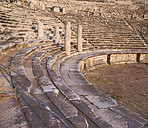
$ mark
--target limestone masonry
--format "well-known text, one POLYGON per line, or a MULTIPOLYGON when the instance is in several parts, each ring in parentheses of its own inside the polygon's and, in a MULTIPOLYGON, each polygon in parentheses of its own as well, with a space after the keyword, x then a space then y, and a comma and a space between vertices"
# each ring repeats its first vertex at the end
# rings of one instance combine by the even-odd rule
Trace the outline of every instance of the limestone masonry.
POLYGON ((86 128, 148 128, 148 120, 137 114, 132 112, 123 106, 119 106, 116 101, 96 88, 86 79, 82 73, 89 70, 105 65, 132 63, 148 63, 148 2, 144 0, 60 0, 0 0, 0 128, 86 128))

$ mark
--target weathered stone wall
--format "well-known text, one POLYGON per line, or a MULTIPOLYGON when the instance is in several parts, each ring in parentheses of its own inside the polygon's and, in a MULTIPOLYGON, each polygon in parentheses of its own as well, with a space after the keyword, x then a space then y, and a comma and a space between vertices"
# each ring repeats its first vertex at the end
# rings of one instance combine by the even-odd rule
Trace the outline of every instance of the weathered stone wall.
POLYGON ((99 53, 96 55, 90 56, 83 59, 79 64, 79 68, 81 71, 86 70, 91 70, 104 65, 113 64, 119 64, 123 63, 121 64, 128 63, 138 63, 136 62, 140 63, 138 62, 143 63, 148 63, 148 53, 117 53, 103 54, 99 54, 99 53))
POLYGON ((140 58, 140 62, 147 63, 148 63, 148 54, 141 54, 140 58))

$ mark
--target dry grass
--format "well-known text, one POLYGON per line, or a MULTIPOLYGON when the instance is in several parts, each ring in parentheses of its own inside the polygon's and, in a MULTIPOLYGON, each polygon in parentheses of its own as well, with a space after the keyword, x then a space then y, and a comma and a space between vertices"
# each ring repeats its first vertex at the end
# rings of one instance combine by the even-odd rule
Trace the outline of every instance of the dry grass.
POLYGON ((0 103, 2 99, 7 97, 7 94, 3 93, 0 93, 0 103))

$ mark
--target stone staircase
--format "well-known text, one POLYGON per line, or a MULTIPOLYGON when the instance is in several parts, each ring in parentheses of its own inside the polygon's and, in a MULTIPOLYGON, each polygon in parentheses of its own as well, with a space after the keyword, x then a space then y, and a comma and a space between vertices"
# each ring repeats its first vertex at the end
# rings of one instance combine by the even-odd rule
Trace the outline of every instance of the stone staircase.
MULTIPOLYGON (((119 49, 124 49, 128 50, 135 49, 146 50, 138 36, 134 35, 124 23, 122 31, 119 26, 115 32, 111 30, 109 34, 105 34, 105 30, 109 29, 107 24, 103 24, 100 29, 96 27, 97 21, 94 27, 92 27, 93 23, 89 23, 92 21, 98 20, 97 17, 92 17, 79 14, 77 15, 64 14, 65 18, 61 15, 49 12, 51 11, 46 12, 39 10, 34 10, 13 4, 1 4, 0 9, 1 31, 5 31, 1 35, 1 41, 0 48, 1 46, 0 68, 10 80, 8 85, 12 85, 15 90, 16 88, 16 93, 19 94, 18 101, 20 105, 21 111, 24 115, 21 119, 21 121, 14 124, 14 128, 22 122, 25 122, 25 127, 40 128, 94 128, 143 128, 147 127, 147 120, 131 113, 126 108, 119 106, 114 100, 95 88, 87 81, 78 68, 81 61, 84 58, 98 54, 112 54, 109 52, 100 53, 91 51, 95 48, 106 50, 110 49, 116 49, 123 43, 125 44, 119 49), (72 27, 71 56, 66 56, 63 45, 64 37, 64 24, 70 18, 72 27), (78 22, 83 24, 83 55, 76 51, 76 26, 78 22), (37 20, 41 20, 45 26, 43 39, 38 39, 37 30, 37 20), (60 28, 61 42, 59 43, 55 42, 54 31, 54 27, 58 25, 60 28), (103 40, 115 42, 105 44, 103 40), (13 42, 14 46, 11 46, 11 42, 13 42), (4 48, 4 44, 9 47, 4 48), (121 33, 124 29, 125 33, 121 33), (125 37, 126 41, 122 41, 125 37), (18 50, 18 46, 20 45, 18 50)), ((16 115, 14 121, 20 119, 16 115)), ((105 17, 103 20, 107 19, 111 20, 105 17)), ((4 76, 0 76, 1 79, 4 76)), ((147 52, 145 52, 146 56, 147 52)))

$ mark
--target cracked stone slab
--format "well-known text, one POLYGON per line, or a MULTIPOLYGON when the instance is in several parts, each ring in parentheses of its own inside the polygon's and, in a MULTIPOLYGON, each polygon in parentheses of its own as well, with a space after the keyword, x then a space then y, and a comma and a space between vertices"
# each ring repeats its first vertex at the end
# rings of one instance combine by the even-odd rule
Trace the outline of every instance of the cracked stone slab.
MULTIPOLYGON (((41 85, 52 85, 52 84, 46 76, 47 75, 42 74, 44 75, 39 75, 42 76, 37 78, 40 80, 38 80, 41 85)), ((37 74, 36 73, 36 75, 37 75, 37 74)))
POLYGON ((52 84, 44 73, 40 65, 40 61, 34 61, 33 59, 33 67, 32 65, 33 69, 33 72, 36 77, 36 79, 41 86, 43 86, 52 85, 52 84))
POLYGON ((72 89, 67 86, 61 77, 56 75, 56 73, 52 70, 54 69, 48 68, 48 70, 47 70, 50 76, 50 77, 57 88, 60 89, 60 90, 69 100, 80 99, 80 98, 72 89))
POLYGON ((14 69, 18 67, 16 66, 22 66, 23 65, 22 61, 13 59, 11 62, 11 68, 14 69))
POLYGON ((76 82, 70 79, 66 78, 64 78, 64 80, 66 84, 72 86, 70 85, 75 86, 77 83, 76 82))
POLYGON ((29 79, 25 76, 22 76, 18 75, 16 76, 12 76, 12 80, 13 86, 17 88, 19 92, 23 92, 26 93, 27 96, 30 92, 32 87, 32 84, 29 79))
POLYGON ((86 79, 85 81, 85 77, 84 79, 79 72, 69 72, 67 73, 69 77, 69 79, 70 79, 77 83, 77 84, 81 85, 90 84, 86 79))
POLYGON ((131 112, 126 108, 122 106, 111 106, 113 107, 108 107, 108 109, 113 111, 126 117, 137 121, 143 124, 146 124, 148 121, 147 120, 143 118, 138 115, 136 115, 131 112))
POLYGON ((51 92, 46 92, 46 93, 49 97, 50 99, 57 107, 63 114, 63 115, 67 118, 73 117, 78 115, 78 112, 76 108, 70 104, 63 100, 58 97, 55 93, 51 92))
POLYGON ((43 91, 46 92, 54 92, 56 94, 60 93, 59 92, 59 91, 54 85, 51 85, 47 86, 42 86, 43 91))
POLYGON ((117 105, 116 101, 115 101, 111 98, 106 96, 106 95, 102 93, 102 95, 101 96, 96 94, 92 95, 85 96, 85 99, 86 97, 89 101, 90 102, 92 103, 99 108, 105 108, 110 106, 114 106, 117 105))
POLYGON ((80 86, 76 84, 77 85, 71 85, 70 88, 75 91, 78 95, 82 96, 86 99, 91 103, 99 108, 105 108, 111 106, 116 106, 117 104, 115 100, 113 100, 113 99, 102 92, 95 88, 91 85, 80 85, 80 86))
MULTIPOLYGON (((76 81, 78 80, 74 78, 78 75, 76 73, 76 76, 72 77, 71 74, 73 73, 66 70, 64 72, 63 70, 61 71, 62 77, 67 85, 73 85, 80 84, 76 81)), ((84 83, 84 82, 83 81, 83 83, 84 83)))
POLYGON ((138 128, 144 126, 138 122, 131 119, 125 118, 125 117, 118 114, 114 112, 107 109, 99 109, 94 112, 98 113, 96 114, 100 116, 111 125, 115 128, 138 128))
POLYGON ((44 105, 37 100, 28 96, 24 95, 26 94, 20 93, 19 101, 22 103, 21 108, 22 106, 22 110, 27 119, 28 122, 32 128, 36 128, 38 127, 42 128, 47 127, 54 128, 58 127, 56 128, 68 128, 68 127, 65 122, 58 117, 53 111, 51 111, 49 107, 44 105))
POLYGON ((35 92, 33 93, 38 95, 39 94, 43 94, 42 90, 37 88, 33 91, 35 92))
POLYGON ((97 116, 94 111, 94 110, 87 106, 89 105, 85 102, 81 100, 72 100, 71 102, 81 111, 85 114, 83 115, 85 115, 91 119, 98 127, 103 128, 112 128, 112 126, 100 116, 97 116))
POLYGON ((11 68, 14 70, 10 72, 12 73, 10 74, 16 75, 16 73, 20 74, 21 75, 26 75, 26 74, 25 70, 23 66, 18 66, 14 68, 11 68))
POLYGON ((64 70, 59 71, 61 72, 63 78, 65 79, 69 79, 68 72, 70 71, 66 70, 62 71, 64 70))
POLYGON ((70 117, 69 120, 74 124, 76 128, 89 128, 89 124, 88 124, 86 119, 84 117, 80 116, 73 116, 75 117, 70 117))

